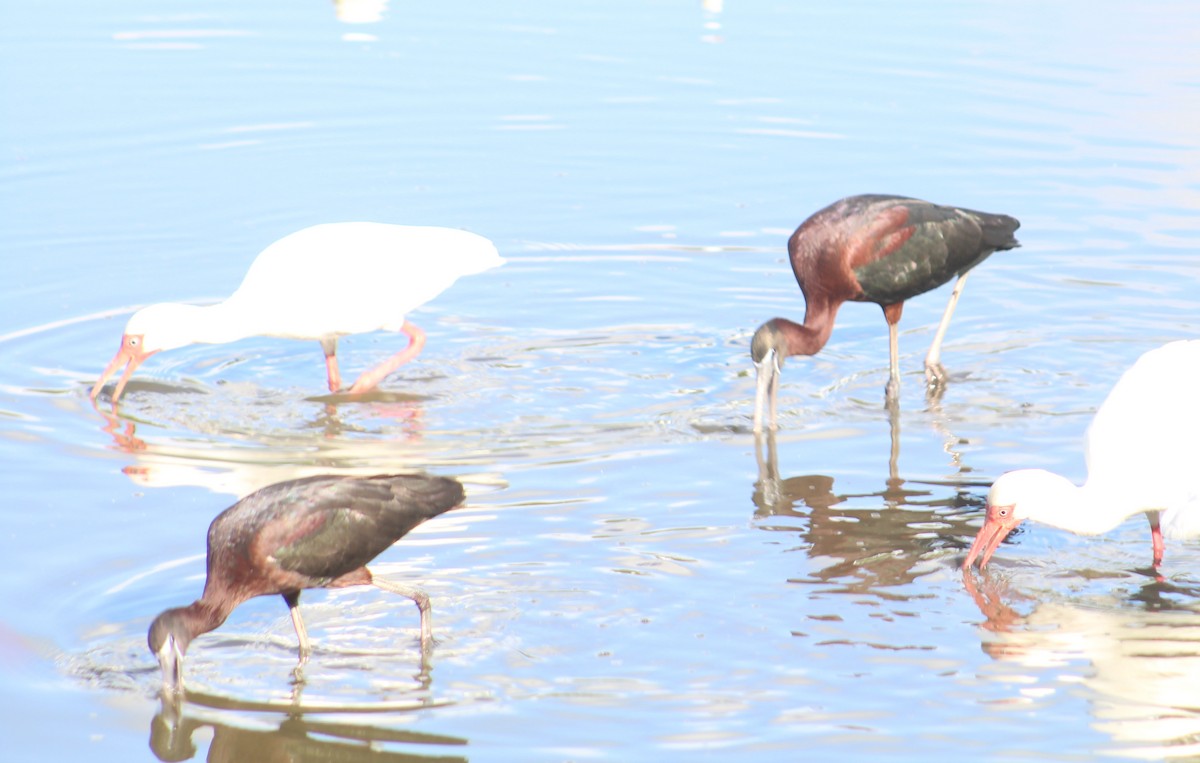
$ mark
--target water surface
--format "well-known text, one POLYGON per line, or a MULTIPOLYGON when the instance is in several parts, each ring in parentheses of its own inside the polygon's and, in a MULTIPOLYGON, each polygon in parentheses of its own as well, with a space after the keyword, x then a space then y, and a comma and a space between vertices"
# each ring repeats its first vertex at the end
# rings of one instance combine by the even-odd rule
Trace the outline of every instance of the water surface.
MULTIPOLYGON (((1193 129, 1200 111, 1200 12, 1189 4, 1004 3, 828 6, 758 2, 476 3, 84 2, 12 4, 0 29, 0 71, 12 118, 0 123, 1 447, 8 503, 0 533, 0 714, 12 760, 296 759, 591 760, 730 758, 1067 760, 1188 758, 1200 754, 1200 544, 1172 542, 1159 579, 1149 568, 1149 533, 1139 517, 1098 540, 1028 526, 999 551, 990 575, 964 582, 956 567, 979 524, 988 483, 1007 468, 1038 465, 1083 479, 1082 432, 1112 382, 1147 348, 1196 334, 1200 305, 1200 158, 1193 129), (262 338, 162 353, 138 371, 112 427, 86 399, 134 306, 167 300, 208 301, 231 293, 258 249, 309 223, 362 219, 465 227, 494 239, 509 264, 463 281, 410 317, 429 334, 425 351, 367 402, 329 405, 318 345, 262 338), (205 528, 220 510, 257 487, 299 475, 414 470, 457 476, 469 487, 468 505, 424 526, 379 558, 378 572, 429 590, 438 642, 430 677, 419 676, 414 608, 374 589, 306 593, 302 602, 316 650, 297 687, 292 626, 278 597, 251 601, 188 652, 189 700, 178 717, 162 714, 144 631, 157 611, 191 601, 202 589, 205 528), (805 216, 842 195, 895 192, 1017 216, 1023 248, 993 257, 971 277, 942 355, 952 381, 941 400, 926 400, 920 363, 949 291, 910 301, 902 323, 903 400, 894 418, 883 409, 887 329, 875 306, 847 305, 825 352, 785 367, 779 437, 757 443, 748 431, 754 391, 747 346, 754 327, 772 315, 803 316, 803 303, 784 259, 786 237, 805 216)), ((397 337, 378 333, 342 341, 347 376, 396 351, 397 337)))

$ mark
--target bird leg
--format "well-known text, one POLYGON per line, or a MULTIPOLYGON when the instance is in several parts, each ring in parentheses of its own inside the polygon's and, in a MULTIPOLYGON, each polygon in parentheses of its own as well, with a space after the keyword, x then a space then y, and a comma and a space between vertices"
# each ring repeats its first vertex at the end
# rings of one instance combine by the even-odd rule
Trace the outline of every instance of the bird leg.
POLYGON ((374 368, 362 374, 348 391, 351 394, 358 394, 367 392, 373 389, 385 378, 400 366, 414 358, 421 350, 425 342, 425 335, 423 331, 406 320, 400 330, 410 338, 409 345, 404 349, 374 368))
POLYGON ((1153 556, 1153 566, 1156 568, 1162 564, 1165 546, 1160 526, 1160 518, 1161 512, 1157 511, 1152 511, 1147 513, 1151 528, 1153 556))
POLYGON ((423 654, 428 651, 432 641, 431 608, 429 598, 425 593, 414 587, 396 583, 378 578, 373 578, 372 583, 381 589, 404 596, 412 600, 417 606, 420 613, 420 640, 421 650, 423 654))
POLYGON ((328 385, 331 393, 337 394, 341 386, 340 374, 336 357, 337 339, 336 335, 320 338, 320 343, 325 355, 328 379, 328 385))
POLYGON ((956 281, 946 308, 931 345, 925 359, 925 367, 927 386, 931 388, 940 388, 944 386, 947 378, 945 369, 940 362, 940 355, 941 345, 970 271, 964 271, 956 281))
POLYGON ((899 397, 900 386, 898 340, 898 323, 900 319, 903 307, 903 302, 883 306, 884 315, 889 327, 889 362, 890 372, 889 379, 885 388, 885 396, 888 401, 896 401, 899 397))
POLYGON ((776 373, 771 379, 769 385, 769 413, 770 429, 773 431, 777 429, 777 416, 778 390, 781 373, 776 373))
POLYGON ((306 662, 312 651, 306 628, 298 608, 299 591, 295 591, 281 594, 288 606, 291 617, 299 642, 299 657, 301 663, 306 662))

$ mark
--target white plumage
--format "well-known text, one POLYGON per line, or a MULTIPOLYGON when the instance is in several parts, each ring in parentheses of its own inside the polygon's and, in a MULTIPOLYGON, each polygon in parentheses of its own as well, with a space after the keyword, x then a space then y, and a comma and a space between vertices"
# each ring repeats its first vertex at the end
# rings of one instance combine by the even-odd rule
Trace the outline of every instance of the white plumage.
POLYGON ((119 351, 91 390, 93 400, 117 367, 126 366, 112 396, 114 407, 133 370, 152 353, 198 343, 224 343, 255 335, 318 340, 325 350, 330 391, 341 389, 336 357, 337 336, 379 330, 400 331, 411 337, 409 346, 359 378, 349 390, 352 394, 368 391, 397 367, 417 354, 424 342, 424 334, 405 319, 406 314, 437 296, 462 276, 481 272, 504 263, 491 241, 471 232, 438 227, 408 226, 368 222, 319 224, 285 236, 264 249, 252 264, 238 289, 225 301, 208 307, 171 303, 152 305, 136 312, 126 326, 119 351))
POLYGON ((1026 518, 1080 534, 1098 534, 1110 530, 1135 513, 1145 512, 1151 522, 1154 564, 1162 563, 1162 530, 1175 537, 1200 535, 1200 415, 1200 340, 1176 341, 1145 353, 1117 382, 1097 412, 1086 434, 1085 447, 1088 476, 1083 486, 1077 486, 1064 477, 1038 468, 1007 472, 996 481, 989 492, 986 519, 963 564, 966 569, 982 551, 982 568, 1006 535, 1026 518))

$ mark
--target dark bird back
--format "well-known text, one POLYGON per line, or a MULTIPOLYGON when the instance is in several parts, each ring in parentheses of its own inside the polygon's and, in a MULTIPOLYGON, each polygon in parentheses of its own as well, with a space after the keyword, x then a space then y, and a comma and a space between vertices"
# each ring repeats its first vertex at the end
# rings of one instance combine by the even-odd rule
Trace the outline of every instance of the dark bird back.
MULTIPOLYGON (((463 487, 453 479, 424 475, 382 475, 365 478, 323 475, 269 485, 243 499, 217 517, 210 526, 208 538, 210 581, 215 569, 229 569, 234 558, 249 559, 255 568, 278 568, 269 579, 280 580, 279 588, 337 587, 338 578, 356 572, 422 522, 446 512, 463 501, 463 487), (281 572, 304 577, 307 581, 291 580, 281 572)), ((282 592, 278 590, 264 590, 250 595, 282 592)), ((358 584, 350 580, 340 585, 358 584)))
POLYGON ((789 240, 789 253, 793 271, 807 302, 812 297, 819 307, 830 300, 874 302, 883 306, 899 303, 942 285, 978 265, 996 251, 1015 248, 1020 245, 1013 235, 1020 223, 1010 216, 944 206, 906 197, 883 195, 858 195, 841 200, 819 211, 801 224, 789 240))

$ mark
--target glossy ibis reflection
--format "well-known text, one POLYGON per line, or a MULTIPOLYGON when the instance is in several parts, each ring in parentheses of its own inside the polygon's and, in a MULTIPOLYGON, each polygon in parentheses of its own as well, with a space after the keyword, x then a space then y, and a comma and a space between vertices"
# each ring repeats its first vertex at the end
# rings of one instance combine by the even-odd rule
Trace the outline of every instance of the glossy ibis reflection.
MULTIPOLYGON (((450 754, 466 746, 469 741, 460 737, 431 734, 362 723, 345 723, 314 718, 299 712, 289 713, 275 729, 262 722, 250 728, 219 722, 213 715, 201 719, 182 716, 180 707, 164 702, 162 710, 151 721, 149 747, 160 761, 181 761, 193 758, 198 750, 193 736, 197 730, 212 728, 206 757, 207 761, 259 761, 266 763, 289 761, 346 761, 369 760, 381 763, 419 763, 425 761, 440 763, 466 763, 468 757, 450 754), (412 747, 431 751, 428 755, 410 751, 412 747)), ((231 709, 244 710, 236 705, 231 709)))
POLYGON ((800 551, 827 564, 807 577, 792 582, 841 581, 849 591, 875 591, 881 587, 903 585, 919 576, 920 562, 954 545, 958 510, 972 501, 966 482, 917 482, 900 478, 897 468, 899 424, 893 417, 893 447, 889 457, 889 476, 881 489, 871 492, 836 491, 834 476, 817 473, 780 477, 775 432, 756 434, 759 472, 752 497, 758 528, 797 536, 800 551), (800 524, 771 521, 777 517, 797 517, 800 524), (942 488, 946 494, 939 498, 935 488, 942 488))

